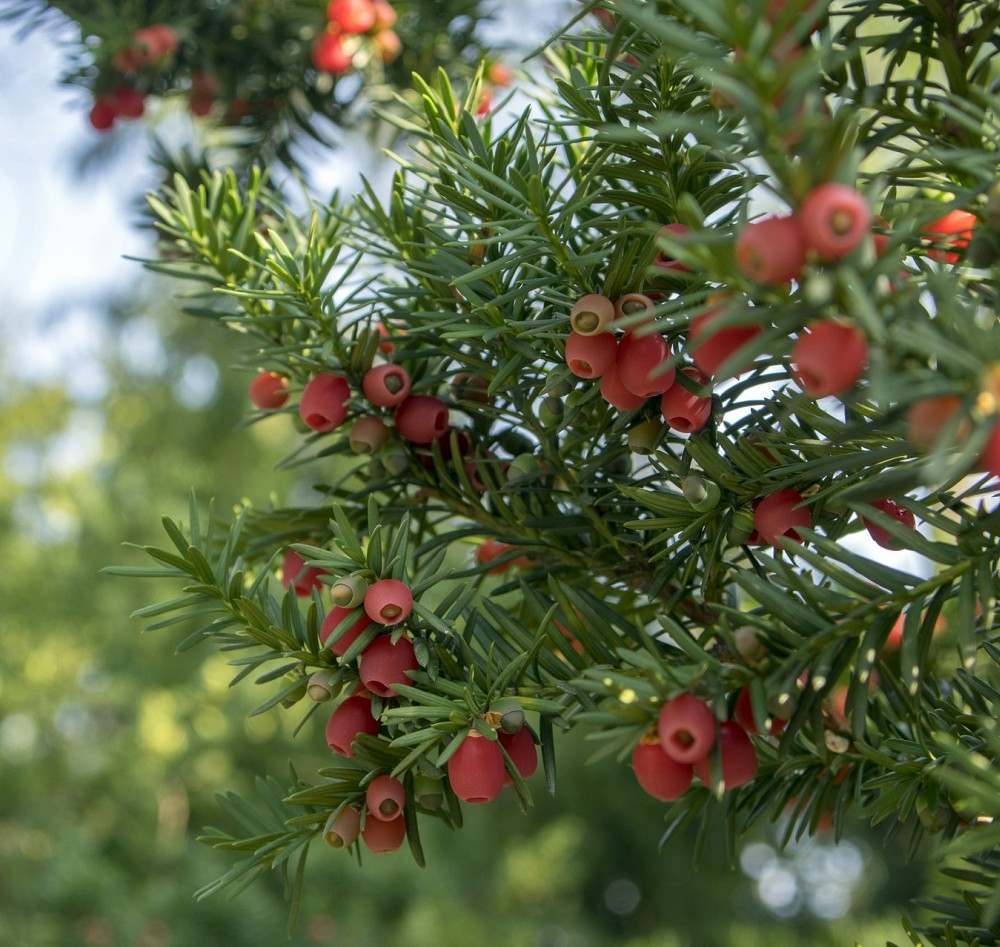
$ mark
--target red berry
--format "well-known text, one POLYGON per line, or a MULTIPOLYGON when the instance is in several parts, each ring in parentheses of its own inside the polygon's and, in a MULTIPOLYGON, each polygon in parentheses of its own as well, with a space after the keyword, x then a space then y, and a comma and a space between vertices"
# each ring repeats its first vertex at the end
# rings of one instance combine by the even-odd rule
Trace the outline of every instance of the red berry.
POLYGON ((671 801, 683 795, 690 786, 693 776, 692 764, 678 762, 667 755, 659 741, 651 742, 641 740, 634 749, 632 756, 632 765, 639 784, 646 793, 662 801, 671 801))
POLYGON ((798 208, 797 217, 808 247, 824 261, 837 261, 848 255, 868 237, 872 223, 872 213, 867 201, 859 192, 850 186, 834 182, 828 182, 818 186, 808 193, 798 208))
POLYGON ((791 215, 769 217, 747 224, 737 237, 735 248, 736 261, 741 270, 752 280, 771 285, 783 285, 799 276, 805 263, 806 242, 797 220, 791 215))
MULTIPOLYGON (((666 423, 675 430, 681 433, 693 433, 705 426, 711 414, 712 400, 710 395, 702 396, 689 391, 677 382, 661 396, 661 412, 666 423)), ((707 385, 710 379, 695 369, 685 367, 682 372, 700 385, 707 385)))
MULTIPOLYGON (((482 566, 490 564, 496 559, 511 551, 513 546, 495 539, 487 539, 477 547, 474 556, 476 566, 482 566)), ((513 560, 507 560, 489 569, 489 574, 499 574, 508 570, 513 564, 513 560)))
POLYGON ((616 299, 614 304, 616 320, 628 320, 627 331, 633 331, 652 322, 652 318, 648 317, 641 319, 637 319, 637 315, 650 313, 654 308, 653 300, 647 295, 640 293, 628 293, 616 299))
POLYGON ((967 247, 972 237, 972 229, 977 222, 976 216, 968 211, 955 209, 925 226, 923 232, 933 238, 945 238, 933 240, 939 247, 928 250, 928 255, 939 262, 954 263, 960 259, 960 253, 955 251, 963 250, 967 247))
MULTIPOLYGON (((895 519, 903 525, 910 529, 915 529, 915 517, 913 513, 891 499, 886 498, 870 502, 872 506, 895 519)), ((874 541, 880 546, 887 549, 896 551, 905 548, 901 542, 884 528, 862 517, 862 521, 874 541)))
POLYGON ((316 40, 312 48, 312 63, 317 70, 335 75, 340 75, 349 71, 353 63, 352 55, 344 49, 340 35, 326 29, 316 40))
MULTIPOLYGON (((733 708, 733 718, 749 733, 760 733, 753 711, 751 696, 749 687, 745 687, 740 690, 733 708)), ((775 735, 782 732, 788 721, 776 717, 768 718, 767 727, 768 735, 775 735)))
POLYGON ((608 297, 600 294, 592 293, 579 298, 571 308, 570 319, 572 330, 582 335, 594 335, 608 331, 611 324, 615 318, 615 305, 608 297))
POLYGON ((372 0, 372 5, 375 17, 373 29, 381 31, 388 29, 395 24, 397 17, 396 12, 388 0, 372 0))
POLYGON ((302 420, 309 428, 321 433, 332 431, 344 421, 348 413, 348 402, 350 398, 350 390, 346 379, 338 375, 322 373, 313 377, 304 388, 299 405, 299 413, 302 420))
POLYGON ((221 89, 221 81, 216 75, 201 71, 193 73, 188 103, 189 110, 193 115, 203 117, 209 114, 221 89))
POLYGON ((379 55, 383 62, 390 62, 397 58, 402 50, 402 42, 397 33, 390 29, 386 29, 374 34, 372 38, 379 55))
POLYGON ((366 789, 366 803, 368 818, 373 817, 384 822, 392 821, 402 816, 406 796, 403 784, 397 779, 385 774, 380 774, 373 779, 366 789))
POLYGON ((377 638, 364 649, 359 660, 359 676, 362 683, 369 691, 384 698, 396 697, 395 685, 413 683, 407 672, 417 670, 419 666, 415 654, 412 642, 404 636, 393 645, 390 635, 386 634, 377 638))
POLYGON ((674 384, 675 372, 674 367, 664 368, 671 355, 669 345, 663 335, 656 333, 641 335, 634 332, 626 334, 618 346, 616 360, 618 375, 622 385, 629 391, 643 399, 666 392, 674 384))
MULTIPOLYGON (((699 314, 692 319, 689 332, 689 339, 692 344, 689 351, 698 369, 708 375, 718 375, 720 367, 736 352, 761 333, 760 325, 734 325, 712 330, 712 325, 724 317, 727 308, 723 305, 714 307, 699 314)), ((730 374, 736 374, 746 366, 737 365, 730 374)))
POLYGON ((346 33, 355 34, 365 33, 375 26, 377 13, 372 0, 329 0, 327 7, 327 17, 330 23, 346 33))
POLYGON ((401 437, 413 443, 427 444, 445 435, 449 429, 448 407, 444 402, 434 396, 422 395, 409 395, 396 409, 394 416, 397 430, 401 437))
POLYGON ((619 410, 624 411, 632 410, 642 406, 647 399, 632 392, 622 383, 620 366, 616 362, 600 377, 600 392, 605 401, 619 410))
MULTIPOLYGON (((498 739, 500 744, 510 757, 521 777, 526 780, 536 771, 538 761, 536 747, 532 736, 527 726, 523 726, 515 733, 498 732, 498 739)), ((502 786, 510 785, 513 781, 506 769, 502 786)))
POLYGON ((995 422, 991 433, 983 447, 979 457, 978 464, 981 469, 995 476, 1000 477, 1000 422, 995 422))
POLYGON ((251 382, 248 393, 251 401, 255 406, 263 410, 271 410, 281 407, 288 399, 288 382, 285 377, 275 372, 267 371, 262 371, 251 382))
POLYGON ((113 106, 118 116, 130 119, 140 118, 144 114, 145 102, 145 97, 142 92, 130 86, 117 86, 113 92, 113 106))
POLYGON ((461 800, 470 803, 486 803, 496 798, 503 787, 506 770, 499 745, 471 730, 447 763, 448 778, 455 793, 461 800))
POLYGON ((314 567, 306 568, 304 559, 295 551, 290 549, 286 552, 282 564, 282 585, 287 589, 292 586, 297 596, 309 596, 313 588, 320 588, 322 584, 319 578, 324 574, 322 569, 314 567))
POLYGON ((89 119, 90 123, 95 130, 102 131, 106 131, 112 128, 117 117, 117 112, 110 100, 105 97, 99 97, 94 103, 89 114, 89 119))
POLYGON ((589 379, 600 377, 615 363, 618 344, 612 332, 604 332, 594 335, 583 335, 572 330, 566 340, 565 353, 566 363, 572 373, 579 377, 589 379))
MULTIPOLYGON (((929 451, 934 445, 942 431, 946 428, 953 417, 961 407, 961 400, 952 394, 921 399, 912 403, 907 414, 907 437, 919 451, 929 451)), ((955 434, 956 440, 962 440, 968 435, 969 429, 968 423, 964 419, 958 424, 955 434)))
POLYGON ((505 87, 511 86, 514 76, 512 69, 504 63, 496 61, 487 66, 485 74, 488 81, 496 86, 505 87))
POLYGON ((346 806, 336 817, 329 819, 324 829, 324 840, 333 848, 343 848, 352 845, 360 835, 360 813, 358 809, 352 806, 346 806))
POLYGON ((351 624, 328 646, 330 651, 338 656, 342 656, 353 643, 372 623, 370 619, 362 609, 352 608, 345 608, 334 606, 325 617, 320 629, 320 640, 325 647, 328 641, 333 635, 336 628, 350 616, 355 616, 355 621, 351 624))
POLYGON ((361 837, 367 848, 374 853, 386 853, 394 851, 400 848, 406 836, 405 818, 401 817, 387 822, 368 817, 365 821, 365 825, 361 832, 361 837))
POLYGON ((675 762, 690 764, 706 756, 714 744, 716 729, 716 718, 707 704, 699 698, 690 694, 683 694, 668 701, 661 709, 658 719, 657 729, 660 743, 664 752, 675 762))
MULTIPOLYGON (((721 759, 722 780, 726 789, 732 789, 744 784, 753 778, 757 770, 757 757, 751 740, 746 732, 737 722, 725 721, 720 724, 718 742, 721 759)), ((693 764, 695 772, 706 786, 711 784, 711 766, 710 757, 704 757, 693 764)))
POLYGON ((816 398, 843 394, 856 384, 863 374, 867 362, 868 348, 865 336, 856 328, 834 319, 826 319, 811 323, 794 343, 791 353, 792 375, 805 392, 816 398))
MULTIPOLYGON (((672 270, 678 272, 690 272, 689 266, 667 255, 664 251, 659 250, 655 259, 654 265, 661 269, 672 270)), ((657 236, 666 234, 676 236, 682 236, 689 232, 689 228, 684 225, 677 223, 673 223, 663 226, 657 236)))
POLYGON ((132 39, 134 47, 144 52, 146 59, 146 64, 152 64, 176 51, 179 45, 179 39, 176 30, 167 24, 160 23, 136 30, 133 35, 132 39))
POLYGON ((769 494, 757 503, 754 513, 754 527, 763 541, 778 547, 778 540, 785 536, 799 541, 798 527, 810 528, 812 524, 810 511, 807 506, 798 506, 802 501, 802 497, 797 491, 790 489, 782 489, 769 494))
POLYGON ((325 733, 327 743, 334 752, 346 757, 351 757, 355 755, 351 745, 361 733, 365 733, 374 736, 379 731, 379 721, 372 715, 370 699, 362 696, 351 696, 342 701, 334 710, 326 724, 325 733))
POLYGON ((372 368, 362 378, 362 390, 371 404, 378 407, 394 407, 400 404, 409 396, 411 389, 411 380, 406 370, 396 364, 384 364, 372 368))
POLYGON ((364 602, 365 611, 372 620, 384 625, 395 625, 405 620, 412 610, 413 600, 411 591, 404 582, 393 579, 380 579, 370 585, 365 593, 364 602))

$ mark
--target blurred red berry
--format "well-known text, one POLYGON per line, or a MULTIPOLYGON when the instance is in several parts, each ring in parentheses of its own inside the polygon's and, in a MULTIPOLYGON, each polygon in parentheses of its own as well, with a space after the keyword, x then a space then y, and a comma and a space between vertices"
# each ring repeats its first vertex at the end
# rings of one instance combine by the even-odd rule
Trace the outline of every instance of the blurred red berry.
POLYGON ((387 63, 391 62, 398 57, 402 50, 402 41, 396 32, 390 29, 386 29, 374 34, 372 39, 382 61, 387 63))
POLYGON ((960 251, 967 247, 972 237, 972 230, 977 222, 976 215, 964 210, 955 209, 925 226, 922 231, 937 245, 928 251, 928 255, 934 260, 951 264, 956 263, 960 258, 960 251))
POLYGON ((866 338, 859 329, 835 319, 825 319, 813 323, 804 330, 794 344, 791 353, 792 376, 805 392, 816 398, 842 394, 852 388, 863 375, 867 363, 868 349, 866 338))
POLYGON ((353 61, 352 55, 344 49, 340 35, 326 30, 317 38, 312 48, 312 63, 317 70, 335 75, 342 75, 351 69, 353 61))
POLYGON ((254 378, 249 387, 248 392, 251 402, 257 407, 263 410, 273 410, 284 405, 288 397, 288 380, 283 376, 273 371, 262 371, 254 378))
POLYGON ((144 114, 145 106, 145 95, 134 87, 122 85, 117 87, 113 91, 113 106, 118 116, 129 119, 138 119, 144 114))
POLYGON ((377 31, 387 30, 393 26, 397 19, 397 14, 389 0, 372 0, 372 6, 375 18, 374 20, 373 29, 377 31))
MULTIPOLYGON (((733 710, 733 717, 747 732, 755 734, 761 732, 754 716, 750 691, 750 687, 743 687, 740 691, 735 702, 733 710)), ((770 717, 767 722, 767 733, 773 736, 781 732, 787 724, 787 720, 775 717, 770 717)))
POLYGON ((869 236, 872 223, 872 212, 865 198, 855 189, 847 185, 829 181, 816 187, 806 195, 799 207, 796 215, 808 247, 824 261, 837 261, 848 255, 869 236))
MULTIPOLYGON (((690 267, 686 264, 681 262, 667 255, 664 251, 659 250, 653 264, 661 269, 672 270, 678 272, 690 272, 690 267)), ((683 236, 689 232, 689 228, 684 225, 677 223, 663 225, 657 235, 683 236)))
POLYGON ((112 102, 106 97, 99 97, 94 103, 89 114, 89 120, 91 125, 95 130, 102 131, 110 130, 113 126, 117 117, 117 112, 112 102))
POLYGON ((327 7, 327 18, 331 24, 344 33, 355 34, 366 33, 376 25, 377 13, 373 0, 329 0, 327 7))
MULTIPOLYGON (((689 351, 698 369, 708 375, 718 375, 720 367, 734 354, 759 335, 762 330, 759 325, 736 325, 713 329, 713 325, 724 317, 726 310, 725 305, 713 307, 695 316, 690 323, 689 338, 691 345, 689 351)), ((737 374, 747 366, 738 364, 727 375, 737 374)))
POLYGON ((791 215, 767 217, 747 224, 737 237, 735 248, 736 263, 744 274, 754 281, 771 285, 783 285, 799 277, 806 260, 806 242, 798 221, 791 215))
MULTIPOLYGON (((913 513, 891 499, 886 498, 871 501, 870 505, 890 516, 909 529, 915 529, 915 517, 913 513)), ((884 528, 862 517, 862 521, 874 541, 881 547, 895 551, 906 548, 901 542, 884 528)))
POLYGON ((306 596, 310 594, 313 588, 320 588, 322 584, 319 580, 324 571, 315 567, 306 567, 304 559, 294 550, 289 549, 286 553, 281 566, 283 586, 287 589, 292 585, 297 596, 306 596))

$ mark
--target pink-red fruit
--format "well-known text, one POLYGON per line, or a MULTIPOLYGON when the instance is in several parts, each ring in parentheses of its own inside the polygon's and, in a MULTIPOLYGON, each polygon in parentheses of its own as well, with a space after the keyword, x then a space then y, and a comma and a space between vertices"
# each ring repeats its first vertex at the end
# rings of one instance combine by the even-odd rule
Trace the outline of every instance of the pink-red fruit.
POLYGON ((570 321, 572 329, 582 335, 594 335, 608 330, 615 317, 615 307, 613 302, 606 296, 599 294, 588 294, 575 301, 570 313, 570 321))
POLYGON ((747 224, 737 237, 735 248, 736 262, 745 275, 754 281, 771 285, 783 285, 798 277, 805 263, 806 255, 806 242, 797 220, 792 215, 767 217, 747 224))
POLYGON ((810 528, 812 524, 810 512, 808 506, 799 506, 803 498, 797 491, 790 489, 781 489, 770 494, 762 499, 757 505, 754 512, 754 526, 762 541, 778 547, 780 538, 786 537, 799 540, 798 527, 810 528))
POLYGON ((262 371, 254 378, 249 387, 248 392, 251 402, 257 407, 263 410, 271 410, 281 407, 288 399, 288 383, 285 377, 275 372, 269 371, 262 371))
MULTIPOLYGON (((538 761, 536 747, 530 731, 527 726, 523 726, 514 733, 498 732, 498 740, 500 744, 510 757, 521 777, 526 780, 536 771, 538 761)), ((513 781, 509 773, 505 772, 503 786, 510 785, 513 781)))
POLYGON ((674 383, 676 369, 665 367, 671 355, 669 346, 664 336, 658 333, 642 335, 633 332, 625 335, 617 348, 616 365, 619 379, 624 387, 633 394, 644 399, 665 393, 674 383))
POLYGON ((282 583, 285 588, 293 587, 296 596, 308 596, 314 588, 321 587, 320 576, 324 573, 321 569, 314 567, 306 567, 304 559, 294 550, 288 550, 284 556, 281 569, 282 573, 282 583))
POLYGON ((342 701, 334 710, 326 724, 325 733, 327 743, 333 751, 346 757, 351 757, 355 755, 351 745, 361 733, 366 733, 373 736, 379 731, 379 721, 372 715, 370 699, 360 696, 351 696, 342 701))
POLYGON ((481 736, 476 731, 470 731, 456 751, 448 760, 447 767, 449 782, 458 798, 469 803, 486 803, 496 798, 502 789, 506 772, 502 754, 498 744, 481 736))
MULTIPOLYGON (((870 501, 872 506, 889 516, 895 519, 902 525, 911 530, 915 529, 915 517, 913 513, 893 500, 886 498, 870 501)), ((894 536, 884 528, 865 518, 861 518, 871 537, 879 546, 890 550, 897 551, 904 548, 903 544, 894 536)))
POLYGON ((365 820, 365 825, 361 832, 362 841, 372 853, 386 853, 394 851, 400 848, 406 836, 405 818, 400 817, 387 822, 374 818, 370 818, 370 814, 365 820))
MULTIPOLYGON (((724 316, 726 306, 717 306, 703 312, 693 318, 690 325, 689 337, 691 344, 690 353, 697 368, 707 375, 718 375, 721 367, 729 358, 760 334, 761 328, 757 325, 736 325, 713 329, 713 324, 717 322, 724 316)), ((735 374, 744 369, 744 365, 735 365, 734 370, 726 374, 735 374)))
POLYGON ((325 646, 337 627, 350 616, 356 616, 356 620, 334 641, 329 646, 329 650, 341 657, 353 643, 372 623, 370 617, 361 609, 336 607, 335 605, 325 617, 320 629, 320 639, 325 646))
MULTIPOLYGON (((681 433, 693 433, 704 427, 710 417, 712 408, 712 400, 710 395, 702 396, 689 391, 677 382, 661 396, 661 413, 668 426, 681 433)), ((695 369, 685 367, 681 371, 698 384, 706 385, 710 379, 695 369)))
POLYGON ((345 33, 356 34, 364 33, 373 28, 376 23, 377 12, 372 0, 329 0, 327 7, 327 18, 331 24, 345 33))
MULTIPOLYGON (((718 739, 722 781, 726 790, 732 789, 744 784, 753 778, 756 773, 758 763, 753 744, 745 730, 735 721, 725 721, 720 724, 718 739)), ((711 785, 711 757, 706 757, 693 763, 695 772, 705 785, 711 785)))
POLYGON ((572 330, 567 338, 565 349, 565 361, 571 372, 578 377, 589 379, 601 377, 615 362, 618 344, 612 332, 602 332, 595 335, 584 335, 572 330))
POLYGON ((856 328, 834 319, 826 319, 812 323, 799 337, 794 344, 791 353, 792 374, 798 384, 811 396, 817 398, 846 393, 862 377, 868 359, 868 346, 864 335, 856 328))
POLYGON ((858 191, 849 186, 834 182, 828 182, 818 186, 808 193, 801 203, 796 216, 808 246, 820 259, 830 262, 839 260, 848 255, 868 237, 872 223, 872 213, 866 200, 858 191))
POLYGON ((690 764, 705 757, 714 744, 716 731, 716 718, 707 704, 699 698, 690 694, 683 694, 670 700, 662 707, 658 718, 657 731, 663 751, 675 762, 690 764))
POLYGON ((390 634, 386 634, 377 638, 364 649, 359 660, 359 676, 362 684, 372 693, 385 698, 396 697, 395 687, 402 684, 413 684, 408 672, 417 670, 418 664, 412 643, 408 638, 402 637, 393 645, 390 634))
POLYGON ((445 435, 448 430, 448 407, 444 402, 434 396, 422 395, 409 395, 396 409, 394 417, 398 433, 404 439, 417 444, 427 444, 445 435))
POLYGON ((372 405, 379 407, 395 407, 400 404, 411 394, 411 380, 406 370, 396 364, 383 364, 372 368, 364 376, 362 382, 363 393, 372 405))
POLYGON ((350 398, 350 390, 347 380, 341 376, 327 373, 322 373, 313 377, 304 388, 299 405, 299 414, 306 426, 317 432, 324 433, 334 430, 344 421, 348 413, 348 402, 350 398))
POLYGON ((403 784, 397 779, 385 774, 380 774, 373 779, 366 789, 366 805, 369 818, 373 817, 384 822, 393 821, 402 815, 405 802, 405 790, 403 784))
POLYGON ((333 75, 342 75, 351 69, 353 62, 352 55, 345 50, 339 34, 325 30, 316 40, 312 48, 312 62, 317 71, 329 73, 333 75))
POLYGON ((616 362, 600 377, 600 392, 603 399, 608 403, 619 410, 624 411, 632 410, 642 406, 647 399, 634 393, 626 387, 622 381, 620 367, 616 362))
POLYGON ((965 249, 971 240, 974 226, 977 222, 976 216, 968 211, 955 209, 925 226, 923 232, 944 248, 932 248, 927 253, 932 259, 950 264, 955 263, 960 259, 960 251, 965 249))
POLYGON ((662 801, 671 801, 683 795, 692 783, 693 769, 691 763, 680 763, 668 756, 659 741, 649 742, 642 740, 635 747, 632 757, 632 764, 638 782, 642 789, 650 795, 662 801))
POLYGON ((412 610, 413 600, 411 591, 404 582, 393 579, 380 579, 370 585, 365 593, 364 602, 365 611, 372 620, 384 625, 393 625, 404 621, 412 610))

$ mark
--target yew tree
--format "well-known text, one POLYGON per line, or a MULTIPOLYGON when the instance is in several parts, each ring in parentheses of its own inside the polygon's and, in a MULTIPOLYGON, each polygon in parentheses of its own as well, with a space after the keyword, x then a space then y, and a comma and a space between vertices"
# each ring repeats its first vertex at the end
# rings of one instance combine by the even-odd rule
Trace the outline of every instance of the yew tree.
MULTIPOLYGON (((174 179, 150 204, 162 241, 152 268, 177 278, 191 312, 239 334, 252 423, 297 425, 300 445, 274 472, 277 495, 306 480, 312 489, 284 505, 256 497, 228 518, 193 499, 187 523, 164 521, 169 543, 144 548, 156 565, 127 565, 112 572, 175 577, 178 595, 137 613, 156 627, 184 628, 180 650, 208 641, 263 694, 259 712, 298 715, 297 739, 331 747, 328 765, 315 773, 261 774, 261 800, 222 799, 231 824, 205 838, 241 858, 208 892, 278 868, 298 887, 312 841, 367 853, 407 847, 421 863, 420 827, 434 819, 460 831, 463 809, 511 792, 527 807, 534 792, 558 792, 559 735, 584 728, 610 783, 634 781, 665 804, 649 844, 690 823, 725 825, 732 849, 753 825, 780 820, 786 841, 857 816, 913 842, 935 835, 952 891, 903 927, 914 945, 1000 942, 1000 792, 996 618, 1000 475, 999 190, 1000 8, 986 0, 604 0, 582 6, 526 63, 506 104, 483 96, 510 78, 494 61, 466 71, 414 62, 409 88, 370 97, 376 118, 394 129, 396 171, 386 194, 367 182, 358 194, 294 211, 261 162, 174 179)), ((329 35, 345 35, 359 69, 370 34, 333 27, 336 1, 327 9, 329 35)), ((330 108, 312 64, 300 68, 312 108, 330 108)), ((322 20, 322 4, 273 4, 275 21, 307 5, 322 20)), ((430 4, 397 2, 400 23, 430 4)), ((300 81, 276 61, 271 83, 300 81)))

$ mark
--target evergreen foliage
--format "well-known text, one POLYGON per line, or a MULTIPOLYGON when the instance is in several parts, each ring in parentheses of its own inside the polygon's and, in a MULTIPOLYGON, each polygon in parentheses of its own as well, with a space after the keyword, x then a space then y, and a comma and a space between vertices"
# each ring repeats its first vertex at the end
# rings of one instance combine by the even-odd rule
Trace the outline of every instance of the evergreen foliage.
MULTIPOLYGON (((501 723, 513 700, 526 713, 549 789, 556 788, 559 731, 582 727, 629 781, 628 759, 639 740, 653 740, 665 701, 694 693, 722 724, 747 688, 751 711, 756 775, 728 788, 718 750, 703 761, 699 781, 666 808, 664 838, 688 823, 724 825, 731 848, 752 825, 789 814, 788 839, 857 814, 913 841, 937 835, 954 892, 931 903, 931 920, 905 925, 913 944, 985 944, 999 942, 996 618, 1000 383, 997 311, 1000 9, 986 0, 696 0, 605 0, 598 19, 582 14, 541 51, 550 74, 521 109, 478 117, 481 76, 457 87, 444 71, 414 77, 415 91, 379 113, 407 136, 387 199, 372 188, 296 216, 259 171, 206 173, 197 186, 180 177, 150 202, 165 240, 152 268, 193 284, 188 310, 244 334, 247 366, 288 379, 289 406, 257 412, 254 421, 301 420, 302 442, 281 466, 302 467, 315 480, 314 501, 285 507, 246 506, 229 525, 193 503, 186 525, 164 521, 170 546, 144 548, 157 565, 117 567, 117 573, 175 578, 180 594, 136 613, 159 628, 194 622, 180 649, 208 640, 229 656, 236 682, 250 677, 267 691, 256 712, 299 712, 302 738, 318 741, 326 707, 353 694, 381 619, 336 653, 355 616, 323 630, 334 582, 403 581, 413 594, 412 613, 386 625, 393 642, 411 641, 418 668, 370 704, 381 725, 315 776, 262 777, 256 804, 228 794, 219 801, 238 829, 212 830, 205 840, 244 857, 204 894, 279 868, 296 904, 309 846, 347 806, 365 810, 365 788, 380 774, 403 780, 408 847, 421 863, 420 827, 433 818, 460 829, 463 814, 447 766, 466 739, 503 744, 501 723), (686 429, 666 418, 658 395, 614 408, 599 382, 572 372, 565 355, 574 302, 588 294, 641 296, 618 314, 610 333, 620 354, 626 339, 661 338, 670 351, 646 382, 676 370, 675 397, 709 399, 707 423, 686 429), (812 242, 786 278, 763 267, 774 252, 785 267, 791 251, 750 223, 766 212, 805 233, 808 200, 832 181, 859 195, 876 222, 842 254, 812 242), (415 397, 443 401, 448 427, 422 437, 363 393, 366 372, 386 360, 406 371, 415 397), (864 364, 826 396, 813 397, 802 341, 827 322, 850 326, 864 342, 864 364), (351 393, 344 422, 323 432, 298 405, 308 384, 322 373, 346 378, 351 393), (699 320, 756 330, 702 375, 699 320), (347 435, 358 418, 375 416, 388 428, 386 444, 359 456, 347 435), (319 580, 300 596, 278 566, 291 548, 319 580), (762 513, 776 496, 788 501, 777 526, 762 513)), ((533 791, 505 747, 500 754, 518 800, 529 806, 533 791)), ((817 361, 842 366, 848 358, 829 346, 817 361)), ((833 237, 848 229, 842 216, 830 215, 833 237)))

